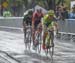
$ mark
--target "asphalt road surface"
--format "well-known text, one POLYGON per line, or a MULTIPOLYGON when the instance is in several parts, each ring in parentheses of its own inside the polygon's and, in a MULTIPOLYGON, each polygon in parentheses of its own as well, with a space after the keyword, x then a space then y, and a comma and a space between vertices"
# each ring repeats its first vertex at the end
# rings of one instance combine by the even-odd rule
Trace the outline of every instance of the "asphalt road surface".
MULTIPOLYGON (((40 54, 35 51, 31 49, 31 51, 25 50, 25 47, 23 39, 24 41, 23 32, 22 30, 15 29, 1 28, 0 29, 0 63, 51 63, 51 58, 50 57, 48 58, 45 54, 43 50, 40 54)), ((53 63, 75 63, 75 42, 71 42, 68 40, 64 40, 56 39, 55 37, 54 43, 55 41, 55 46, 53 59, 53 63)))

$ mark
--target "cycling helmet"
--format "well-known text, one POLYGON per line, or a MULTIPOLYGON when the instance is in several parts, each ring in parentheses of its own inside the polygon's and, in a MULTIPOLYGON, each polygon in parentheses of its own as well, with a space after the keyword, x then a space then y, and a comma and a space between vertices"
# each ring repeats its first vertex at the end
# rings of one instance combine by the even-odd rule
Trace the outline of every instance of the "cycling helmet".
POLYGON ((33 10, 28 10, 28 14, 32 15, 33 14, 33 10))
POLYGON ((28 14, 31 14, 29 15, 33 14, 33 9, 30 9, 24 12, 24 16, 28 14))
POLYGON ((49 10, 48 13, 48 15, 54 16, 54 10, 49 10))

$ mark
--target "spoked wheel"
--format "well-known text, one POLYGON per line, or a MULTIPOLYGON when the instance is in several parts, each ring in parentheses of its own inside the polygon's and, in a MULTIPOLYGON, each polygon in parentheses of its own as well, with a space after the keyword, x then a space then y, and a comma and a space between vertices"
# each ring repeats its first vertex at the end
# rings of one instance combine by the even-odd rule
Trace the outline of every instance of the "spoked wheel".
POLYGON ((46 40, 46 44, 47 52, 46 50, 47 56, 49 54, 51 58, 51 60, 53 60, 54 48, 54 44, 53 39, 54 41, 54 36, 52 32, 48 32, 49 35, 47 36, 46 40))
POLYGON ((29 51, 31 47, 31 32, 29 30, 28 35, 28 42, 29 40, 28 46, 29 51))
POLYGON ((41 51, 41 44, 39 44, 38 47, 38 53, 42 52, 41 51))
POLYGON ((53 61, 53 57, 54 51, 54 47, 50 46, 48 47, 46 47, 45 52, 46 56, 51 58, 51 61, 53 61))
POLYGON ((38 34, 38 43, 39 41, 38 50, 39 54, 41 51, 41 41, 42 43, 41 39, 42 41, 41 36, 41 34, 42 33, 38 34))
POLYGON ((27 37, 25 40, 25 48, 27 51, 28 43, 26 42, 28 42, 27 38, 28 39, 27 37))
POLYGON ((25 48, 27 51, 27 41, 26 32, 26 28, 24 31, 24 40, 25 48))
POLYGON ((26 33, 25 45, 27 51, 27 47, 29 51, 31 47, 31 33, 32 32, 28 31, 26 33))
POLYGON ((49 54, 51 58, 51 61, 53 59, 54 49, 54 47, 51 47, 49 50, 49 54))
POLYGON ((39 33, 36 31, 35 34, 34 46, 34 48, 33 48, 36 52, 40 53, 41 51, 41 46, 40 41, 41 41, 39 33))
POLYGON ((46 47, 45 52, 46 56, 48 56, 48 49, 46 47))
POLYGON ((49 50, 49 54, 51 58, 51 62, 53 62, 53 58, 54 52, 54 43, 52 39, 51 44, 51 46, 49 50))

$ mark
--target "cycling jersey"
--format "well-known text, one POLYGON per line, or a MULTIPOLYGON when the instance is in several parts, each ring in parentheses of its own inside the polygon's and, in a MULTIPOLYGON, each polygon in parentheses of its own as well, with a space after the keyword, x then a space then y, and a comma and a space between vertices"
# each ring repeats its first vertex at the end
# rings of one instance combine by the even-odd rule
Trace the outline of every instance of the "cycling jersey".
POLYGON ((54 24, 54 19, 50 19, 49 16, 50 15, 45 15, 43 19, 43 25, 44 25, 48 27, 52 27, 54 24))
POLYGON ((24 22, 28 25, 31 25, 32 23, 32 16, 31 16, 27 14, 27 15, 24 16, 23 21, 24 22))
POLYGON ((41 13, 36 13, 38 12, 34 13, 33 14, 33 20, 32 20, 34 24, 34 26, 36 29, 38 25, 41 21, 42 16, 43 18, 43 14, 41 13))

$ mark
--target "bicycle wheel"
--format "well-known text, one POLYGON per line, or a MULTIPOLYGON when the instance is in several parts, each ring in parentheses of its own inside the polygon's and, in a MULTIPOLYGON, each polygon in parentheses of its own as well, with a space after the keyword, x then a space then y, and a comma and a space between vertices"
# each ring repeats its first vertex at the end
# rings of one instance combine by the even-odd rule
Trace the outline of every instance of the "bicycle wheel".
POLYGON ((37 53, 39 50, 39 35, 37 31, 36 31, 34 36, 35 36, 33 47, 34 51, 35 49, 37 53))
POLYGON ((26 29, 24 29, 24 39, 25 49, 27 49, 27 39, 26 35, 27 35, 26 29))
POLYGON ((22 30, 24 31, 24 42, 25 44, 26 34, 26 29, 22 30))
POLYGON ((41 37, 41 33, 38 33, 38 44, 39 42, 38 49, 39 54, 41 51, 41 39, 42 41, 41 37))
POLYGON ((50 38, 49 36, 50 40, 50 44, 49 53, 51 57, 51 59, 53 59, 54 49, 54 40, 53 42, 54 38, 54 35, 52 31, 50 34, 50 38))
POLYGON ((29 40, 28 44, 28 48, 30 51, 31 45, 31 29, 29 29, 28 34, 28 42, 29 40))
POLYGON ((54 41, 54 36, 53 32, 49 31, 48 30, 48 34, 46 38, 46 51, 45 49, 46 56, 49 54, 52 60, 53 57, 54 51, 54 44, 53 39, 54 41))
POLYGON ((25 42, 26 50, 28 48, 30 51, 31 45, 31 31, 30 30, 26 32, 26 37, 25 42))
POLYGON ((49 43, 50 43, 48 34, 45 41, 45 45, 46 47, 45 51, 46 57, 48 55, 49 47, 49 43))

